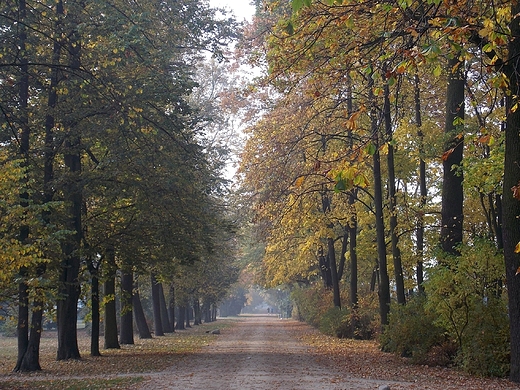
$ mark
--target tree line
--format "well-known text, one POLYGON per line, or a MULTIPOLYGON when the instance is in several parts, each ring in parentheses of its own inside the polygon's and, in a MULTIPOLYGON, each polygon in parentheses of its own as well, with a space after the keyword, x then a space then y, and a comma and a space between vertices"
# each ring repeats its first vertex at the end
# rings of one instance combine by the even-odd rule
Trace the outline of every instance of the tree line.
MULTIPOLYGON (((519 247, 520 231, 518 90, 519 16, 518 2, 368 1, 331 0, 315 1, 269 1, 258 13, 242 48, 251 62, 265 71, 249 91, 251 123, 239 173, 244 181, 243 191, 252 203, 251 215, 258 240, 265 248, 261 262, 257 266, 261 280, 268 285, 314 286, 318 280, 331 292, 332 304, 338 309, 347 306, 354 329, 371 290, 376 292, 381 328, 386 337, 382 347, 413 355, 413 342, 402 340, 407 315, 428 320, 414 327, 415 334, 436 328, 448 335, 464 365, 492 375, 509 373, 510 379, 520 383, 519 247), (507 368, 497 368, 497 362, 507 361, 507 368), (488 351, 488 361, 476 351, 488 351)), ((448 341, 436 339, 428 348, 448 341)))
POLYGON ((227 120, 218 109, 218 94, 201 83, 223 76, 217 65, 229 43, 238 36, 235 21, 200 1, 56 0, 49 1, 9 0, 0 4, 0 159, 2 199, 0 203, 2 268, 0 275, 2 307, 17 307, 18 360, 15 371, 39 371, 39 345, 44 317, 56 319, 58 337, 57 360, 81 358, 77 340, 78 299, 86 297, 91 310, 91 355, 99 355, 100 312, 104 309, 105 349, 133 343, 133 317, 142 338, 151 336, 139 299, 139 284, 145 277, 152 290, 155 336, 173 331, 175 305, 178 309, 177 326, 182 328, 192 307, 196 322, 215 319, 215 309, 239 275, 235 259, 235 222, 228 206, 228 189, 223 174, 229 150, 219 132, 227 120), (121 307, 116 311, 116 295, 121 307))

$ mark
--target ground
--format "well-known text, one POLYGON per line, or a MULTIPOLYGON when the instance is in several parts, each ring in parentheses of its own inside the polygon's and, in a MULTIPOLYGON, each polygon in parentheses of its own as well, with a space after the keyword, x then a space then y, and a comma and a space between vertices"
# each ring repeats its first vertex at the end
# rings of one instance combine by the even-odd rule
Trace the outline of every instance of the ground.
POLYGON ((520 390, 520 386, 504 379, 474 378, 455 369, 412 365, 407 359, 380 351, 375 341, 340 340, 323 335, 306 324, 265 314, 222 320, 149 340, 136 340, 135 345, 122 346, 121 350, 102 350, 103 357, 90 357, 84 349, 90 344, 87 335, 80 337, 83 359, 76 361, 56 362, 55 357, 55 337, 44 335, 41 357, 43 372, 19 374, 11 372, 16 360, 16 338, 0 338, 0 389, 130 389, 134 390, 161 389, 198 389, 315 390, 378 389, 388 385, 391 390, 402 389, 453 390, 457 389, 508 390, 520 390), (204 333, 213 329, 220 329, 220 334, 204 333))
POLYGON ((373 342, 343 341, 343 353, 332 352, 322 336, 303 324, 289 320, 281 320, 274 316, 246 316, 233 327, 222 331, 220 335, 213 335, 217 340, 195 354, 186 358, 178 364, 160 373, 150 375, 148 380, 135 389, 252 389, 263 390, 272 389, 297 390, 314 389, 378 389, 387 385, 392 389, 440 389, 444 390, 465 388, 476 389, 520 389, 520 387, 505 380, 473 378, 451 369, 409 365, 404 359, 380 352, 373 342))

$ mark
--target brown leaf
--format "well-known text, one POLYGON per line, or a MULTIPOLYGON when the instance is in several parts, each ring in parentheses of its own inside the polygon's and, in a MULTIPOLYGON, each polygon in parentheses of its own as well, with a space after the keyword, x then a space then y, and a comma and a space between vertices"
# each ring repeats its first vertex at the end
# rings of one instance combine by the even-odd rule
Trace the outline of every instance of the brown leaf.
POLYGON ((452 148, 443 153, 442 158, 443 161, 447 161, 447 160, 452 153, 453 153, 454 149, 455 148, 452 148))
POLYGON ((518 200, 520 200, 520 181, 517 185, 512 187, 511 189, 513 193, 513 197, 518 200))

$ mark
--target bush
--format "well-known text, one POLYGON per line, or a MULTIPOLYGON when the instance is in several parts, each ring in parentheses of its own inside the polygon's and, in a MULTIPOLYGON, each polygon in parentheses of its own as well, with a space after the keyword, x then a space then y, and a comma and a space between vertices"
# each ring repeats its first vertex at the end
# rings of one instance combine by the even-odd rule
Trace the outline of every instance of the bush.
MULTIPOLYGON (((429 354, 436 347, 436 354, 443 354, 443 348, 438 348, 447 344, 444 329, 435 325, 435 315, 431 312, 425 310, 425 297, 416 297, 404 305, 393 305, 389 317, 389 325, 385 327, 384 331, 380 339, 381 343, 381 347, 384 351, 396 353, 401 356, 410 357, 414 363, 429 363, 429 354)), ((446 360, 450 357, 446 355, 446 360)))
POLYGON ((348 314, 346 310, 343 310, 337 307, 332 307, 323 315, 320 321, 318 329, 321 331, 319 332, 329 335, 338 337, 338 330, 341 326, 345 318, 348 314))
MULTIPOLYGON (((379 325, 377 295, 368 293, 366 297, 360 299, 359 304, 357 309, 353 311, 345 308, 340 309, 332 305, 332 292, 319 285, 315 285, 309 288, 298 288, 293 291, 291 297, 294 303, 293 317, 305 322, 317 328, 323 333, 340 338, 350 338, 367 340, 373 338, 377 333, 379 325)), ((348 302, 348 297, 343 290, 342 302, 348 302)))
POLYGON ((435 316, 435 323, 446 330, 451 340, 455 342, 458 350, 457 363, 466 371, 475 375, 492 376, 503 376, 507 374, 509 363, 509 325, 507 313, 506 294, 502 290, 502 282, 504 278, 503 259, 493 243, 485 240, 475 240, 469 245, 461 246, 461 256, 454 257, 446 256, 442 258, 442 263, 432 269, 430 279, 425 285, 428 299, 426 305, 435 316))
POLYGON ((332 292, 318 285, 315 285, 308 288, 297 288, 292 291, 291 298, 294 304, 293 317, 305 322, 316 328, 319 328, 323 316, 333 307, 332 302, 332 292))
POLYGON ((509 337, 509 326, 506 308, 502 299, 495 299, 482 301, 475 305, 473 315, 464 338, 459 359, 461 365, 465 371, 475 375, 479 375, 503 377, 508 374, 510 358, 509 337))

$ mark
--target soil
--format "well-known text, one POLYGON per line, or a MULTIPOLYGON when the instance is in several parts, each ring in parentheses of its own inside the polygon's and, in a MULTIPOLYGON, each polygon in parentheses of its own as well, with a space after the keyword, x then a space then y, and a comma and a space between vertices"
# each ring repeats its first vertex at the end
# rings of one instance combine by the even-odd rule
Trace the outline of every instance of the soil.
POLYGON ((296 338, 293 321, 280 320, 276 315, 245 317, 233 327, 222 331, 216 335, 217 341, 204 348, 199 352, 184 359, 178 365, 151 377, 149 381, 139 388, 152 390, 177 388, 182 389, 282 389, 286 390, 295 389, 375 389, 389 382, 383 381, 343 377, 322 362, 317 361, 317 357, 310 348, 296 338))
POLYGON ((304 341, 314 331, 307 326, 291 320, 280 320, 276 315, 243 317, 235 326, 223 330, 214 336, 216 340, 197 353, 188 355, 173 367, 159 373, 147 374, 147 380, 134 388, 139 390, 164 389, 250 389, 264 390, 271 389, 297 390, 380 389, 388 386, 391 390, 402 389, 440 389, 444 390, 465 388, 472 389, 520 389, 520 387, 506 380, 473 378, 451 369, 411 366, 400 358, 377 351, 372 344, 366 344, 367 348, 345 351, 345 357, 316 347, 312 347, 304 341))

